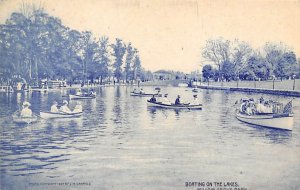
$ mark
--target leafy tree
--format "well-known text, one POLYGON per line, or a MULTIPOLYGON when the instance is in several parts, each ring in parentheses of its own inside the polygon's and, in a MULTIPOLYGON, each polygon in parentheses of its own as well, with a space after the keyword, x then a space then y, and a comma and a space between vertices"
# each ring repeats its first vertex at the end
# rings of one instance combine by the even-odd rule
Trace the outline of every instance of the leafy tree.
POLYGON ((243 70, 243 69, 247 67, 247 64, 248 60, 253 52, 253 51, 249 44, 245 42, 240 42, 237 40, 235 40, 233 45, 231 61, 234 65, 234 72, 237 74, 243 70))
POLYGON ((247 79, 247 80, 260 79, 264 79, 264 80, 268 78, 270 72, 270 68, 268 64, 266 64, 266 62, 264 58, 259 54, 256 54, 251 57, 250 57, 248 61, 248 65, 246 69, 245 69, 243 73, 245 75, 240 75, 240 78, 247 79))
POLYGON ((134 79, 136 80, 137 78, 141 78, 142 74, 141 60, 140 59, 139 55, 137 54, 137 50, 135 51, 136 53, 133 61, 134 65, 133 63, 133 69, 134 79))
POLYGON ((132 63, 135 51, 132 46, 130 42, 127 46, 126 51, 127 52, 126 56, 125 65, 126 63, 125 68, 125 80, 127 84, 128 79, 133 79, 132 72, 131 67, 132 69, 132 63))
POLYGON ((223 77, 228 81, 229 81, 235 78, 235 65, 232 63, 228 61, 224 63, 223 64, 221 69, 222 77, 223 77))
POLYGON ((296 75, 297 63, 296 56, 294 52, 285 52, 281 57, 281 58, 278 62, 275 69, 274 70, 274 74, 279 77, 282 78, 287 78, 293 76, 295 73, 296 75))
POLYGON ((223 63, 230 61, 230 42, 229 40, 225 40, 221 38, 218 39, 205 41, 207 42, 202 52, 202 56, 208 61, 217 66, 219 73, 221 69, 223 63))
MULTIPOLYGON (((28 81, 37 81, 42 78, 55 78, 72 80, 79 79, 86 79, 88 76, 91 80, 100 76, 101 80, 109 76, 111 55, 115 57, 114 64, 114 74, 119 80, 122 75, 122 69, 123 59, 126 49, 125 43, 123 43, 121 39, 117 39, 115 44, 111 45, 107 37, 103 37, 97 42, 91 32, 79 32, 71 29, 63 25, 60 19, 50 16, 40 7, 36 7, 35 5, 23 4, 21 8, 22 12, 12 13, 10 17, 6 20, 5 24, 0 25, 0 80, 4 81, 11 78, 17 74, 28 81), (111 53, 109 47, 114 47, 111 53)), ((130 73, 132 73, 135 55, 127 56, 127 62, 130 62, 130 73)))
POLYGON ((99 64, 97 67, 97 71, 100 76, 100 82, 102 85, 103 79, 103 78, 107 77, 109 73, 108 69, 110 61, 108 49, 109 45, 108 46, 109 41, 108 37, 104 36, 100 38, 99 44, 99 48, 98 52, 97 61, 99 64))
POLYGON ((124 42, 120 39, 117 38, 115 44, 112 44, 111 46, 113 50, 112 56, 113 55, 115 60, 114 63, 114 75, 117 79, 117 82, 119 82, 119 81, 122 76, 122 71, 123 57, 126 51, 126 46, 124 42))
POLYGON ((204 65, 204 67, 202 69, 202 74, 203 76, 207 81, 210 77, 211 79, 213 75, 214 77, 214 72, 212 66, 210 65, 204 65))

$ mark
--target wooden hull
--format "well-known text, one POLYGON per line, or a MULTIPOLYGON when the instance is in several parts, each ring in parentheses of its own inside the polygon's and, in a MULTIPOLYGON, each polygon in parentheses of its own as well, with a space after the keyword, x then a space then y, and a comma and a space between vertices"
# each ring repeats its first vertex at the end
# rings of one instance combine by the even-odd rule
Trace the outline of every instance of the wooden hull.
POLYGON ((13 115, 13 120, 15 123, 22 124, 28 124, 37 122, 38 118, 37 116, 27 117, 22 117, 15 115, 13 115))
POLYGON ((260 126, 272 128, 288 130, 292 130, 293 128, 293 114, 277 114, 257 115, 253 115, 249 116, 244 114, 237 113, 236 115, 237 119, 246 123, 247 123, 260 126))
POLYGON ((93 99, 97 97, 94 96, 83 96, 73 95, 69 95, 69 98, 72 99, 93 99))
POLYGON ((78 113, 69 113, 71 114, 63 113, 58 113, 44 112, 40 112, 40 117, 44 119, 48 119, 63 118, 76 118, 82 116, 82 112, 78 113))
POLYGON ((131 92, 130 95, 133 96, 146 97, 152 97, 154 95, 154 96, 158 96, 158 94, 151 94, 144 93, 140 94, 142 93, 137 93, 131 92))
POLYGON ((171 109, 181 109, 196 110, 201 110, 202 108, 202 104, 196 105, 179 105, 171 104, 171 105, 159 103, 155 103, 147 101, 147 105, 150 107, 164 108, 171 109))

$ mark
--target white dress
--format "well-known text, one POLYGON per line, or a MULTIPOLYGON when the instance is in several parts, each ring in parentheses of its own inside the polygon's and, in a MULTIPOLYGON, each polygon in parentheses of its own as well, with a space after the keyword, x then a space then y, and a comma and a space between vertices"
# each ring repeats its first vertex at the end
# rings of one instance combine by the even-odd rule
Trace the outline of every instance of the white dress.
POLYGON ((71 113, 73 112, 69 109, 67 105, 63 105, 62 108, 61 106, 59 111, 65 113, 71 113))
POLYGON ((192 105, 199 105, 200 104, 197 98, 195 98, 191 104, 192 105))
POLYGON ((32 113, 31 109, 27 108, 23 108, 20 115, 22 117, 32 117, 32 113))
POLYGON ((82 112, 82 105, 76 105, 73 111, 73 113, 78 113, 82 112))
POLYGON ((164 96, 161 100, 162 104, 171 105, 171 103, 169 99, 165 97, 164 96))
POLYGON ((50 111, 50 112, 55 113, 59 112, 59 111, 56 105, 52 105, 50 111))

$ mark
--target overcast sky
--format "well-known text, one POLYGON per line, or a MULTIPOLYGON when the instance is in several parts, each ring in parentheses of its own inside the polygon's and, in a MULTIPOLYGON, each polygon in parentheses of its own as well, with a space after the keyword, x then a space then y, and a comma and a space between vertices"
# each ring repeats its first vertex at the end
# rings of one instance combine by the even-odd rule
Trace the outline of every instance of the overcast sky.
POLYGON ((274 42, 282 42, 294 49, 298 58, 300 54, 300 0, 291 1, 287 0, 239 0, 233 1, 225 0, 213 1, 209 0, 205 1, 187 0, 149 0, 145 1, 131 0, 123 1, 111 0, 32 0, 0 0, 0 22, 2 25, 12 12, 19 10, 22 2, 42 4, 48 14, 58 17, 62 20, 63 24, 71 28, 81 31, 90 30, 97 37, 104 35, 108 36, 113 42, 116 37, 123 39, 126 42, 130 42, 139 49, 143 67, 154 71, 160 69, 168 69, 179 70, 187 72, 198 69, 203 61, 201 54, 201 49, 204 45, 206 40, 213 38, 222 37, 226 39, 232 40, 236 38, 240 40, 248 42, 255 48, 263 46, 265 42, 269 41, 274 42))

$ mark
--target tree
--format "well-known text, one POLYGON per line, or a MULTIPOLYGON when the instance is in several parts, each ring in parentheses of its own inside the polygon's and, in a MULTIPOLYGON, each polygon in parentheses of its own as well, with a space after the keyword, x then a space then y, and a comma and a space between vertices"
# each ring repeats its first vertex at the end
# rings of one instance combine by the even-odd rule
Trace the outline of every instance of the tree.
POLYGON ((235 78, 236 74, 235 73, 235 65, 232 63, 228 61, 224 63, 223 62, 221 70, 222 76, 223 77, 228 81, 229 81, 235 78))
MULTIPOLYGON (((207 42, 202 52, 202 56, 208 61, 217 66, 219 72, 220 72, 222 64, 230 61, 230 42, 229 40, 225 40, 221 38, 218 39, 205 41, 207 42)), ((220 78, 220 77, 221 76, 217 77, 220 78)))
POLYGON ((127 52, 126 56, 125 65, 126 63, 125 68, 125 80, 127 84, 128 79, 133 79, 132 72, 132 63, 134 55, 136 50, 134 50, 130 42, 127 46, 126 51, 127 52))
MULTIPOLYGON (((126 44, 120 39, 116 39, 116 43, 111 45, 107 37, 103 37, 96 41, 91 32, 79 32, 71 29, 63 25, 60 19, 49 15, 45 12, 43 8, 28 4, 22 4, 21 12, 12 13, 10 17, 6 20, 5 24, 0 25, 0 81, 7 81, 16 75, 20 76, 28 81, 37 83, 41 78, 56 79, 66 79, 70 80, 81 79, 85 81, 88 77, 92 80, 100 76, 101 81, 110 75, 111 69, 110 59, 114 56, 114 74, 119 80, 122 75, 122 70, 123 58, 126 51, 126 44), (110 53, 110 46, 112 49, 110 53)), ((140 58, 138 57, 136 48, 130 47, 128 49, 126 58, 128 77, 133 78, 133 69, 137 70, 141 69, 140 62, 140 58)))
POLYGON ((283 53, 286 52, 286 48, 282 43, 278 44, 268 42, 264 45, 263 50, 264 50, 266 63, 269 64, 270 70, 270 76, 277 75, 279 74, 274 70, 279 67, 277 66, 279 65, 282 58, 283 53))
POLYGON ((123 57, 126 51, 126 47, 125 43, 123 43, 121 39, 117 38, 115 44, 112 44, 111 46, 113 50, 112 56, 113 55, 115 59, 114 64, 114 75, 117 79, 117 82, 119 82, 119 81, 122 76, 122 71, 123 57))
POLYGON ((139 55, 137 54, 138 52, 139 51, 135 50, 136 54, 135 52, 135 56, 133 62, 133 76, 135 81, 137 78, 141 78, 142 72, 141 61, 139 55))
POLYGON ((274 70, 275 75, 281 78, 281 79, 284 78, 292 77, 293 75, 297 73, 297 62, 295 53, 290 51, 291 52, 287 52, 283 53, 283 54, 277 64, 275 69, 274 70))
POLYGON ((98 74, 100 75, 100 83, 102 84, 104 78, 108 76, 108 68, 110 61, 109 55, 108 52, 108 45, 109 41, 108 37, 104 36, 100 38, 99 43, 99 47, 97 61, 100 64, 97 67, 98 74))
POLYGON ((253 52, 253 51, 249 44, 245 42, 240 42, 237 40, 235 40, 233 46, 232 53, 232 62, 234 66, 234 72, 238 75, 243 69, 247 67, 248 60, 253 52))
POLYGON ((213 69, 211 65, 204 65, 202 69, 202 75, 206 80, 210 80, 208 79, 211 78, 214 76, 214 72, 213 69))
POLYGON ((269 74, 271 69, 267 63, 266 65, 266 61, 259 53, 255 53, 254 55, 250 57, 248 61, 248 65, 243 71, 240 75, 240 78, 247 79, 245 80, 261 79, 268 79, 269 74))

